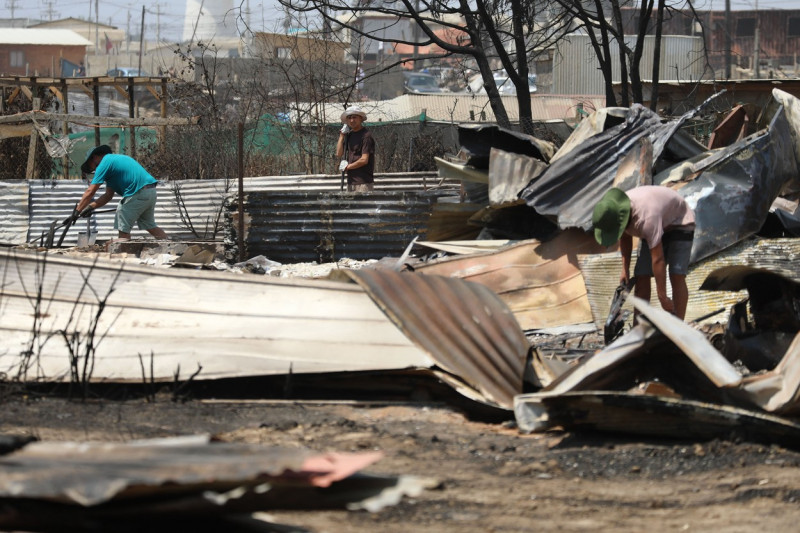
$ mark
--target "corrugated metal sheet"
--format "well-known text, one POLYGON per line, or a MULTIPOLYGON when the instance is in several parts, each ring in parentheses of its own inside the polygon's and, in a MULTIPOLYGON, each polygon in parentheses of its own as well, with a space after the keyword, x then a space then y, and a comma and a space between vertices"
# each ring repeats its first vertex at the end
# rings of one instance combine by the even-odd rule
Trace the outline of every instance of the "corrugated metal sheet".
POLYGON ((382 457, 382 452, 370 451, 354 453, 316 452, 300 448, 284 448, 236 443, 212 442, 208 435, 116 442, 33 442, 4 457, 0 470, 0 500, 5 511, 0 518, 0 527, 5 531, 40 531, 63 530, 65 524, 92 524, 89 528, 104 531, 118 530, 124 522, 126 531, 152 529, 154 518, 162 523, 180 523, 182 529, 198 531, 310 531, 306 529, 277 523, 263 516, 256 526, 242 525, 240 517, 245 514, 291 507, 308 511, 338 509, 379 511, 438 483, 435 479, 410 476, 355 475, 382 457))
POLYGON ((515 402, 515 416, 520 430, 524 432, 541 431, 556 427, 569 431, 599 431, 623 434, 627 436, 633 434, 682 439, 695 439, 705 441, 716 438, 727 439, 734 433, 738 439, 794 447, 800 437, 800 425, 793 420, 739 407, 632 392, 590 391, 586 392, 538 393, 520 395, 515 402))
POLYGON ((592 227, 592 209, 611 185, 625 190, 642 184, 629 176, 616 176, 621 162, 631 152, 641 150, 640 142, 645 139, 652 143, 654 161, 658 160, 674 133, 697 109, 671 121, 663 122, 657 114, 638 104, 634 104, 626 113, 625 122, 606 129, 600 133, 587 138, 581 144, 567 143, 560 148, 549 167, 520 192, 520 197, 540 214, 557 221, 561 228, 576 227, 588 230, 592 227))
POLYGON ((597 244, 592 236, 580 230, 573 229, 562 232, 554 238, 544 243, 534 240, 521 241, 493 251, 444 258, 416 266, 415 270, 420 273, 453 277, 485 285, 498 295, 514 314, 521 327, 527 330, 539 329, 592 322, 593 314, 582 274, 578 264, 578 254, 592 254, 604 249, 597 244))
POLYGON ((0 243, 23 243, 27 239, 29 190, 28 183, 23 181, 9 182, 4 180, 0 185, 0 243))
MULTIPOLYGON (((735 303, 747 297, 746 291, 734 292, 698 290, 708 275, 721 267, 736 265, 762 267, 778 272, 789 272, 797 270, 796 266, 800 255, 800 239, 762 239, 755 241, 744 241, 692 266, 686 279, 689 292, 686 320, 690 321, 723 308, 727 310, 735 303)), ((602 328, 608 314, 611 301, 615 289, 618 284, 621 270, 621 256, 617 253, 582 256, 580 260, 580 267, 584 277, 595 324, 598 328, 602 328)), ((729 313, 724 312, 709 319, 710 322, 726 323, 729 313)), ((653 305, 659 305, 654 289, 651 294, 653 305)), ((632 311, 632 305, 627 301, 623 308, 632 311)), ((631 264, 635 264, 636 257, 635 252, 631 264)))
POLYGON ((439 276, 424 276, 408 273, 362 269, 348 272, 375 300, 406 335, 430 354, 441 368, 459 378, 501 407, 512 408, 514 396, 522 392, 523 376, 526 357, 530 346, 513 314, 487 286, 439 276))
MULTIPOLYGON (((284 263, 305 262, 331 262, 342 258, 361 259, 374 259, 401 254, 414 237, 424 237, 436 195, 416 192, 377 192, 366 194, 352 194, 336 192, 275 191, 248 193, 245 200, 246 225, 245 234, 246 257, 263 255, 272 260, 284 263)), ((236 238, 232 236, 231 241, 236 244, 236 238)), ((230 230, 235 231, 235 223, 230 230)))
MULTIPOLYGON (((572 34, 559 41, 553 61, 553 94, 604 94, 604 80, 598 68, 598 62, 587 35, 572 34)), ((663 36, 662 41, 659 74, 660 80, 699 80, 703 74, 704 64, 702 60, 703 42, 701 37, 681 36, 663 36)), ((655 36, 646 36, 640 68, 643 78, 650 80, 653 66, 655 36)), ((612 40, 611 47, 613 81, 618 82, 620 70, 617 43, 612 40)), ((635 44, 635 36, 625 36, 626 44, 632 48, 635 44)))
POLYGON ((4 352, 0 360, 0 371, 6 375, 66 383, 71 378, 71 349, 78 346, 65 342, 62 333, 85 348, 96 326, 89 381, 142 383, 142 362, 144 357, 148 379, 172 383, 178 370, 183 380, 202 367, 195 381, 273 375, 417 369, 428 369, 435 363, 397 328, 361 288, 352 283, 304 279, 288 279, 259 275, 236 275, 229 272, 180 268, 156 268, 95 258, 70 257, 59 254, 0 248, 0 275, 3 298, 0 307, 0 335, 4 352), (35 326, 40 334, 31 359, 25 362, 35 313, 35 296, 41 290, 43 312, 35 326), (106 301, 101 313, 98 307, 103 297, 106 301))
MULTIPOLYGON (((60 221, 68 216, 86 188, 86 183, 78 180, 20 180, 0 182, 0 204, 3 208, 3 223, 0 232, 0 243, 17 245, 37 239, 47 232, 54 220, 60 221)), ((192 180, 187 181, 162 182, 158 189, 159 199, 156 209, 156 221, 173 239, 222 239, 220 210, 226 197, 237 194, 236 180, 192 180), (215 223, 219 226, 215 232, 215 223)), ((311 175, 307 176, 272 176, 244 178, 245 191, 339 191, 340 176, 311 175)), ((392 191, 435 191, 439 194, 458 194, 459 185, 457 181, 440 179, 435 173, 394 173, 376 175, 377 189, 392 191)), ((99 241, 116 237, 117 233, 113 228, 114 213, 102 213, 93 217, 91 231, 97 231, 99 241)), ((87 231, 86 221, 81 221, 70 229, 63 242, 64 247, 75 245, 79 231, 87 231)), ((103 210, 116 208, 119 197, 115 197, 103 210)), ((134 238, 144 233, 134 229, 134 238)))

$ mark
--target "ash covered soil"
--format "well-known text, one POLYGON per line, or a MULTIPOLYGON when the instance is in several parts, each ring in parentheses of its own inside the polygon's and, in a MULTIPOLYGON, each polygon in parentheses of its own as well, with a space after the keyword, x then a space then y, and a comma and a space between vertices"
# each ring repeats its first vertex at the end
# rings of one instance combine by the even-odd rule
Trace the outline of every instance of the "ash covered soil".
POLYGON ((5 398, 0 434, 31 435, 47 441, 113 441, 209 433, 224 441, 327 451, 382 451, 385 457, 363 472, 390 475, 408 474, 437 479, 438 487, 375 513, 363 511, 268 511, 275 521, 304 527, 316 532, 368 532, 407 533, 411 531, 452 532, 593 531, 796 531, 800 520, 800 454, 778 446, 731 441, 687 442, 588 433, 582 434, 555 432, 539 435, 522 435, 511 421, 479 421, 444 403, 191 400, 179 403, 160 396, 150 402, 99 400, 80 402, 45 395, 5 398))

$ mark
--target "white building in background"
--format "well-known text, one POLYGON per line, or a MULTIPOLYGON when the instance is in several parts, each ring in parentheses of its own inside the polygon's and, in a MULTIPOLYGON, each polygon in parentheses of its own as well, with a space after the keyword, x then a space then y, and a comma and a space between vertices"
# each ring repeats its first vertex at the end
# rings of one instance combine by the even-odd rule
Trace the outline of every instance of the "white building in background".
POLYGON ((188 43, 201 41, 206 42, 239 39, 241 22, 239 20, 241 12, 238 1, 234 6, 234 0, 186 0, 186 7, 183 34, 183 41, 188 43))

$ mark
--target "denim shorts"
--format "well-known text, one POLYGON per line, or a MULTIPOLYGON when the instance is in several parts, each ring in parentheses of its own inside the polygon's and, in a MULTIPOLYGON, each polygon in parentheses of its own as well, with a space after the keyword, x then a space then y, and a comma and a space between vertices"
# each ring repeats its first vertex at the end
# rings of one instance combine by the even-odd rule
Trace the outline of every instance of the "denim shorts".
POLYGON ((139 229, 145 230, 149 230, 157 227, 154 216, 154 212, 157 196, 156 187, 147 187, 139 190, 131 196, 123 198, 120 202, 116 212, 114 229, 126 233, 130 233, 134 223, 138 225, 139 229))
MULTIPOLYGON (((665 232, 662 238, 662 244, 666 263, 669 275, 687 275, 693 240, 694 235, 694 231, 676 230, 665 232)), ((634 276, 645 276, 650 277, 653 275, 652 268, 652 261, 649 248, 643 240, 639 248, 637 261, 634 270, 634 276)))

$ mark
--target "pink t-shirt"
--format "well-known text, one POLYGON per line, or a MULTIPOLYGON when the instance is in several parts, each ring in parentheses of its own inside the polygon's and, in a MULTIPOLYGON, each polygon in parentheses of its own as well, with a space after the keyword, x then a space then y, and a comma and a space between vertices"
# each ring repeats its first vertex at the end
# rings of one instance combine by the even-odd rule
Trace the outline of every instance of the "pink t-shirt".
POLYGON ((631 202, 631 210, 630 221, 625 232, 647 242, 648 248, 652 248, 660 243, 665 231, 676 229, 690 231, 695 229, 695 218, 694 213, 682 196, 672 189, 662 186, 641 186, 625 191, 631 202))

